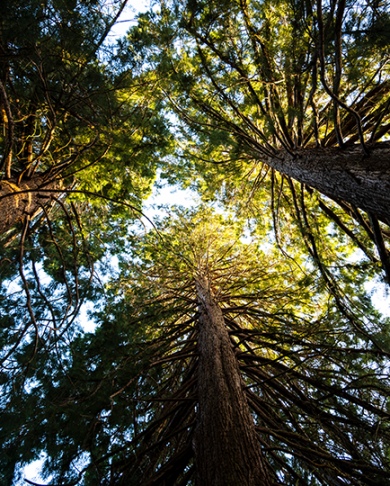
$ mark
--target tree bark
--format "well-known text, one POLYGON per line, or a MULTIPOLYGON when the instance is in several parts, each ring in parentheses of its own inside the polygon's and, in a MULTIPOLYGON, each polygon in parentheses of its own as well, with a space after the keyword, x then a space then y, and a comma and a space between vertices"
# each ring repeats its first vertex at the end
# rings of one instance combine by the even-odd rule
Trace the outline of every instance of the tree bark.
POLYGON ((197 485, 202 486, 267 486, 271 484, 262 454, 244 391, 238 364, 221 311, 205 278, 199 277, 196 283, 200 316, 199 325, 198 415, 198 419, 194 441, 194 446, 197 474, 197 485))
POLYGON ((276 170, 294 179, 318 190, 322 193, 334 199, 341 199, 377 216, 377 218, 390 225, 390 143, 381 143, 369 148, 369 155, 365 154, 361 146, 357 145, 341 149, 335 148, 307 148, 295 150, 292 154, 282 150, 273 157, 267 157, 261 156, 262 161, 276 170))
POLYGON ((40 189, 58 189, 58 182, 49 182, 45 181, 43 176, 37 175, 28 180, 17 183, 17 178, 13 178, 0 181, 0 235, 7 231, 19 222, 23 221, 28 214, 31 218, 40 211, 43 205, 51 199, 50 193, 40 191, 40 189))

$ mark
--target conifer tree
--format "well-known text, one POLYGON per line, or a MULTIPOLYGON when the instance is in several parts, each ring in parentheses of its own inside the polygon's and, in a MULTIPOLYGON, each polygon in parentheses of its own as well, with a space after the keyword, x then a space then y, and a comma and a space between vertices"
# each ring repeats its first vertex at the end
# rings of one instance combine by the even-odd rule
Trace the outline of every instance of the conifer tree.
MULTIPOLYGON (((98 314, 99 326, 95 333, 56 342, 61 354, 50 358, 42 348, 31 362, 23 384, 17 376, 9 385, 8 413, 14 422, 5 421, 3 427, 12 430, 8 456, 22 458, 25 450, 47 453, 46 472, 53 475, 52 483, 73 484, 238 484, 295 484, 312 485, 345 484, 380 485, 390 478, 388 459, 389 412, 385 406, 389 389, 387 367, 389 352, 385 326, 361 289, 364 279, 353 269, 346 269, 339 296, 345 312, 340 312, 340 302, 324 288, 321 274, 309 264, 280 260, 272 247, 264 250, 264 237, 244 242, 241 225, 207 210, 172 213, 158 225, 158 232, 134 233, 126 254, 121 255, 121 274, 107 285, 106 304, 98 314)), ((343 251, 338 251, 334 265, 342 263, 343 251)))
POLYGON ((188 131, 206 143, 220 145, 219 160, 229 159, 228 148, 232 144, 241 156, 259 161, 284 174, 312 187, 333 198, 344 200, 389 222, 389 145, 385 142, 388 131, 389 81, 388 61, 390 40, 383 27, 390 24, 387 1, 379 5, 366 2, 280 0, 276 2, 243 0, 233 2, 173 1, 161 3, 160 10, 147 16, 130 38, 143 44, 144 49, 152 46, 148 59, 165 72, 161 80, 161 88, 170 98, 188 131), (224 150, 225 139, 217 136, 221 131, 232 136, 224 150), (156 44, 161 50, 156 56, 156 44), (139 35, 146 30, 148 35, 139 35))

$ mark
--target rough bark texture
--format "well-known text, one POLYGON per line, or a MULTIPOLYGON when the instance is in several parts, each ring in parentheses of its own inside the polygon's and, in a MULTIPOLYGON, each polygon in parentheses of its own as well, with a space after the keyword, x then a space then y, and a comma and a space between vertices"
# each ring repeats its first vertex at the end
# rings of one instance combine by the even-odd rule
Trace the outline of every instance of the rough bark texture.
POLYGON ((380 220, 390 223, 390 143, 382 143, 368 149, 370 155, 365 155, 361 146, 354 146, 341 149, 333 148, 307 148, 300 150, 295 150, 293 155, 284 151, 279 153, 274 157, 262 157, 263 161, 276 170, 298 181, 306 184, 333 198, 341 199, 377 216, 380 220))
POLYGON ((51 197, 50 193, 40 192, 39 189, 54 189, 59 186, 53 182, 46 183, 41 176, 35 176, 29 180, 18 183, 16 178, 0 181, 0 235, 11 228, 17 223, 23 221, 26 215, 34 216, 51 197))
POLYGON ((268 476, 245 395, 237 361, 228 333, 221 310, 213 296, 206 279, 199 277, 197 283, 197 292, 200 312, 199 329, 198 412, 198 420, 194 443, 194 448, 197 472, 197 485, 202 486, 255 486, 272 484, 268 476))

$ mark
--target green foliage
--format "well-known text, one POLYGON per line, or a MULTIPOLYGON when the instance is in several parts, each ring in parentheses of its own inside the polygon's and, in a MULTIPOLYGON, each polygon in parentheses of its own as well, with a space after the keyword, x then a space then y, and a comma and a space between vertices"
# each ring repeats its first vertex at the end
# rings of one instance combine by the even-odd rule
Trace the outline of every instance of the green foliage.
POLYGON ((115 62, 116 54, 114 47, 104 44, 115 16, 123 6, 123 1, 107 2, 103 1, 93 2, 75 1, 72 6, 65 2, 36 2, 32 0, 15 6, 15 2, 5 2, 0 41, 4 55, 0 75, 3 92, 1 104, 3 129, 0 138, 4 154, 11 155, 9 168, 3 157, 2 166, 6 180, 13 173, 21 180, 27 180, 35 173, 43 174, 46 179, 62 179, 62 188, 84 190, 139 206, 141 199, 148 195, 159 160, 170 147, 169 136, 158 100, 152 102, 148 96, 151 80, 133 76, 128 66, 115 62))
POLYGON ((0 286, 0 440, 4 447, 0 460, 0 483, 20 482, 22 466, 44 456, 43 482, 82 485, 194 484, 197 469, 192 445, 197 422, 198 317, 197 277, 206 275, 225 320, 265 460, 275 483, 315 486, 333 484, 380 485, 389 481, 389 323, 372 305, 365 286, 386 268, 386 226, 377 220, 381 242, 369 217, 348 203, 333 200, 267 167, 262 161, 267 155, 320 145, 337 146, 340 130, 346 143, 361 142, 351 108, 360 114, 365 140, 381 141, 388 131, 387 3, 348 2, 340 18, 343 2, 304 2, 300 0, 169 1, 138 17, 138 22, 115 47, 103 43, 122 2, 52 0, 47 2, 5 2, 0 32, 2 52, 7 53, 0 65, 2 124, 0 143, 11 155, 12 174, 27 179, 37 173, 61 179, 62 189, 39 213, 1 237, 0 286), (158 170, 163 180, 197 190, 204 203, 195 209, 166 208, 167 216, 155 219, 153 231, 134 223, 141 216, 142 202, 149 195, 158 170), (343 102, 336 106, 329 89, 343 102), (96 326, 94 332, 85 331, 85 323, 96 326), (13 141, 9 112, 13 115, 13 141))

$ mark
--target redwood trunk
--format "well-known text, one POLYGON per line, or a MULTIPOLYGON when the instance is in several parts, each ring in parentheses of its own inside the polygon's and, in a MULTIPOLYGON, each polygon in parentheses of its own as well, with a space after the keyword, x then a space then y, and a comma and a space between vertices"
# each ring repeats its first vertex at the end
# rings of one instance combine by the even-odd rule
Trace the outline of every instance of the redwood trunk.
POLYGON ((358 145, 341 149, 333 148, 308 148, 297 150, 292 154, 285 152, 280 152, 274 157, 262 157, 263 161, 276 170, 298 181, 306 184, 335 199, 341 199, 377 216, 381 220, 390 223, 390 143, 381 143, 369 148, 369 155, 364 154, 362 147, 358 145))
POLYGON ((18 183, 16 178, 0 181, 0 234, 4 233, 18 223, 24 220, 27 215, 33 217, 51 197, 50 193, 40 191, 40 189, 55 189, 56 184, 52 182, 46 183, 41 176, 35 176, 29 180, 18 183))
POLYGON ((212 294, 206 279, 199 277, 197 283, 197 294, 200 314, 199 325, 198 415, 198 420, 194 442, 194 446, 197 474, 197 485, 202 486, 267 486, 271 484, 261 452, 252 417, 248 406, 238 365, 221 310, 212 294))

